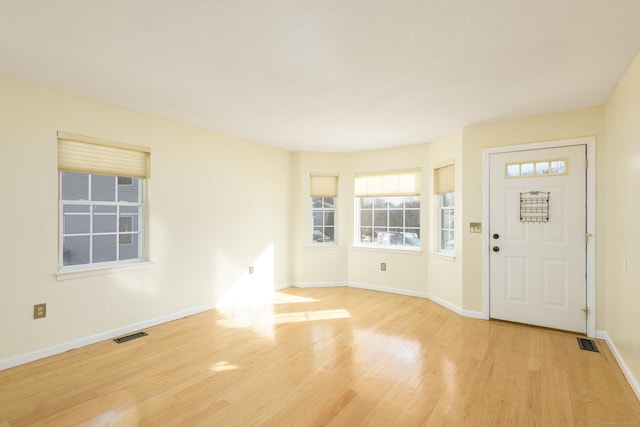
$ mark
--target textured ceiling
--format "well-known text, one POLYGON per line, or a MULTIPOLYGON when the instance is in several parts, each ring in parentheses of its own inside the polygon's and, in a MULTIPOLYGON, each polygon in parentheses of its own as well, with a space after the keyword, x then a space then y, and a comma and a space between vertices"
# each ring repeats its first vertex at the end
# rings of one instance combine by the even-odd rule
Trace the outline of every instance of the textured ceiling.
POLYGON ((0 0, 0 74, 216 130, 230 135, 294 151, 355 151, 428 142, 466 125, 586 107, 604 103, 640 48, 640 0, 394 0, 206 0, 0 0))

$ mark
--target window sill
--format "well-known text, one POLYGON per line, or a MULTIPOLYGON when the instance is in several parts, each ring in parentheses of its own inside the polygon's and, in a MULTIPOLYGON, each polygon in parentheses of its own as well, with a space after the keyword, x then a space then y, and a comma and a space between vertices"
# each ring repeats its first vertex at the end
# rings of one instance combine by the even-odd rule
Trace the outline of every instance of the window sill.
POLYGON ((451 262, 455 262, 456 258, 457 257, 453 254, 451 254, 440 252, 433 252, 432 254, 434 258, 438 258, 443 260, 451 262))
POLYGON ((406 248, 398 247, 376 246, 370 246, 354 245, 353 248, 357 250, 360 250, 372 252, 386 252, 403 253, 411 255, 418 255, 422 254, 422 250, 419 248, 406 248))
POLYGON ((312 243, 307 245, 307 248, 311 249, 330 250, 335 250, 340 249, 340 245, 336 243, 312 243))
POLYGON ((148 268, 153 264, 153 262, 147 261, 140 261, 123 264, 112 264, 103 266, 79 267, 62 268, 55 273, 57 281, 63 281, 87 277, 110 274, 118 272, 141 269, 148 268))

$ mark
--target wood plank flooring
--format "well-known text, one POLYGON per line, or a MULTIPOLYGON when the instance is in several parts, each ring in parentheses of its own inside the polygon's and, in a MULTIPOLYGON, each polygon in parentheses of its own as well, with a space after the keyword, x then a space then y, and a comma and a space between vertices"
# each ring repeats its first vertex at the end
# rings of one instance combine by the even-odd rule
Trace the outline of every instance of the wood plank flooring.
POLYGON ((579 350, 575 335, 509 323, 463 318, 428 300, 351 288, 289 289, 274 293, 267 301, 214 310, 147 329, 148 336, 120 344, 106 341, 0 372, 0 427, 15 426, 361 426, 640 426, 640 404, 622 374, 605 342, 597 341, 600 353, 579 350))

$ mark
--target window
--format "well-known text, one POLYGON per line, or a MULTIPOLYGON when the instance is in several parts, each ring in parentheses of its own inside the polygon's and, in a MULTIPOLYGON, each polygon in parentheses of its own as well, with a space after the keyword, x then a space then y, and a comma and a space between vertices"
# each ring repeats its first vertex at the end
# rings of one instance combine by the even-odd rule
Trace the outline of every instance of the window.
POLYGON ((434 186, 435 192, 438 196, 438 251, 446 254, 453 255, 455 251, 455 204, 454 189, 455 185, 454 174, 454 165, 453 164, 434 169, 434 186))
POLYGON ((364 246, 415 249, 419 248, 421 244, 420 213, 420 191, 421 174, 419 169, 414 170, 398 171, 376 174, 362 174, 356 176, 355 182, 357 234, 355 240, 357 245, 364 246))
POLYGON ((510 163, 506 165, 506 170, 505 174, 506 178, 512 178, 540 176, 567 175, 568 159, 555 159, 551 160, 530 161, 519 163, 510 163))
POLYGON ((145 260, 145 225, 146 221, 145 186, 148 175, 148 151, 140 147, 126 148, 121 144, 111 143, 74 135, 59 133, 58 140, 60 212, 60 246, 59 265, 61 269, 72 267, 93 267, 145 260))
POLYGON ((447 253, 453 253, 455 249, 454 236, 454 192, 449 192, 439 195, 439 251, 447 253))
POLYGON ((334 175, 329 175, 311 174, 310 179, 311 212, 312 214, 312 234, 311 239, 313 243, 322 244, 320 243, 336 243, 336 225, 335 220, 337 189, 337 182, 338 176, 334 175))

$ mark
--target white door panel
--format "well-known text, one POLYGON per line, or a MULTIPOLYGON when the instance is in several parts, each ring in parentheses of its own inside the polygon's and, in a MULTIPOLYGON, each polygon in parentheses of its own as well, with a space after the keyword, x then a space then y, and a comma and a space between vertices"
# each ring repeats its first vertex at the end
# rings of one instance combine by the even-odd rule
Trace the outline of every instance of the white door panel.
POLYGON ((490 316, 494 318, 586 333, 586 317, 582 310, 586 305, 586 178, 585 168, 586 146, 575 146, 490 154, 490 273, 490 316), (545 173, 545 164, 549 167, 551 160, 564 162, 565 169, 559 173, 545 173), (521 209, 521 197, 537 199, 521 209), (548 201, 536 198, 549 192, 548 201), (540 174, 530 172, 532 167, 541 170, 540 174), (514 167, 519 167, 517 175, 512 172, 514 167))

